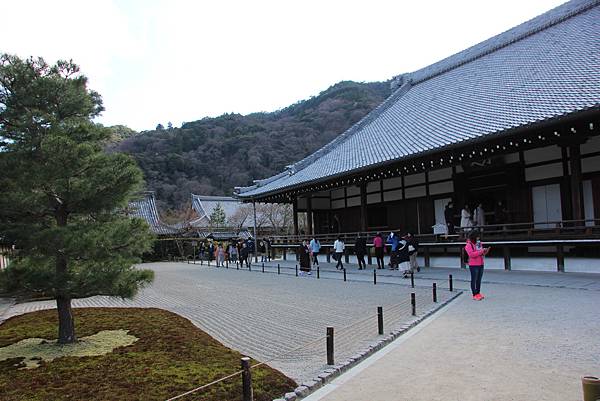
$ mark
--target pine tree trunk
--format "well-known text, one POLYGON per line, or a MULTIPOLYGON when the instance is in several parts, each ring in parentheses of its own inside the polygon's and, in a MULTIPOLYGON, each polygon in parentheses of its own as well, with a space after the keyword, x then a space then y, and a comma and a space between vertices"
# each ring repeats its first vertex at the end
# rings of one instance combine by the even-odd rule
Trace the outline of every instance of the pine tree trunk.
MULTIPOLYGON (((68 259, 63 252, 59 250, 56 257, 56 281, 58 285, 58 289, 56 297, 59 322, 58 339, 58 344, 63 344, 74 343, 76 340, 74 324, 74 320, 71 307, 71 297, 65 293, 63 286, 66 286, 68 279, 68 259)), ((59 208, 56 217, 57 225, 63 227, 67 225, 67 214, 63 208, 59 208)))
POLYGON ((71 300, 70 298, 62 297, 56 297, 57 305, 59 322, 58 343, 61 344, 66 344, 75 342, 76 340, 73 314, 72 316, 71 300))

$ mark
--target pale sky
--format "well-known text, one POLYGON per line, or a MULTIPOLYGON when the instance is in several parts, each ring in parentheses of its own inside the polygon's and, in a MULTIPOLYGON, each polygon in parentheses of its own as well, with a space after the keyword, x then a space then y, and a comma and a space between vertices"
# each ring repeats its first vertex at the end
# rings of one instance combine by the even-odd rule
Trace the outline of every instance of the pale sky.
POLYGON ((73 59, 89 78, 90 87, 102 95, 106 110, 98 121, 106 125, 123 124, 137 130, 153 129, 159 122, 166 125, 169 120, 177 127, 186 122, 233 112, 244 114, 260 111, 272 111, 315 95, 340 80, 383 81, 401 73, 414 71, 517 25, 564 2, 560 0, 448 1, 385 1, 381 0, 345 1, 268 1, 100 0, 0 0, 3 18, 0 24, 0 52, 14 53, 22 57, 41 56, 52 62, 58 59, 73 59))

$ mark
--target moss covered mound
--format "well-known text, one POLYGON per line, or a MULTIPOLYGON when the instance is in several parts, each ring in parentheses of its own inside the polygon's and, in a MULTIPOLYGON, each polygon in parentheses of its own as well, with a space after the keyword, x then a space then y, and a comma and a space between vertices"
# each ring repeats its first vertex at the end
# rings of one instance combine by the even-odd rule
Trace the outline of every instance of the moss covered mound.
POLYGON ((72 344, 60 345, 56 342, 40 338, 33 338, 25 339, 13 344, 0 348, 0 361, 15 358, 23 358, 23 368, 30 369, 40 367, 40 361, 50 362, 58 358, 71 356, 75 357, 94 356, 104 355, 114 350, 115 348, 129 346, 139 339, 127 334, 127 330, 104 330, 93 335, 81 338, 78 342, 72 344))
MULTIPOLYGON (((78 338, 87 339, 104 331, 118 331, 132 341, 128 344, 110 345, 112 352, 96 356, 57 356, 51 361, 30 354, 38 369, 20 369, 27 364, 25 355, 11 357, 0 361, 0 392, 2 400, 163 400, 239 370, 241 354, 226 347, 196 327, 188 320, 170 312, 158 309, 124 308, 83 308, 74 310, 78 338)), ((31 313, 9 319, 0 326, 0 347, 7 347, 32 338, 56 340, 57 328, 56 310, 50 310, 31 313)), ((267 365, 252 370, 255 401, 270 401, 293 389, 295 382, 267 365)), ((241 400, 241 377, 235 377, 201 392, 185 397, 183 401, 192 400, 215 401, 241 400)))

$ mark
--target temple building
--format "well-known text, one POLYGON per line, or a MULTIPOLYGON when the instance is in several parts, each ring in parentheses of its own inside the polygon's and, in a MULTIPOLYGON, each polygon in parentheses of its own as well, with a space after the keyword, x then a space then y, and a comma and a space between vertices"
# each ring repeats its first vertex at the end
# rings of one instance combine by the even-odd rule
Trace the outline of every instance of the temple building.
POLYGON ((449 202, 453 203, 453 223, 458 226, 462 207, 482 205, 486 223, 510 227, 522 227, 527 235, 540 231, 557 228, 551 235, 576 235, 567 227, 593 227, 600 219, 600 1, 576 0, 564 4, 516 27, 422 69, 395 77, 391 96, 356 124, 319 150, 273 177, 255 181, 253 186, 236 188, 236 196, 246 202, 293 203, 295 218, 303 212, 307 222, 306 234, 317 234, 400 229, 422 234, 433 234, 434 226, 446 223, 444 211, 449 202))

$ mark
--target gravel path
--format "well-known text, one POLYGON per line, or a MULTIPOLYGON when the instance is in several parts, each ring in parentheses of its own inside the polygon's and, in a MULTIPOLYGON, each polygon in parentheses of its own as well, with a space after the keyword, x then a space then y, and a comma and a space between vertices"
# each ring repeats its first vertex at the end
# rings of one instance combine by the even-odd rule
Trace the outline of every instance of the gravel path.
POLYGON ((414 401, 510 401, 573 401, 582 399, 581 376, 600 374, 600 292, 577 289, 514 285, 486 284, 482 289, 488 298, 481 302, 472 301, 466 293, 412 336, 400 344, 392 344, 376 362, 365 361, 363 370, 356 374, 351 371, 332 382, 332 384, 309 397, 307 401, 409 400, 414 401))
MULTIPOLYGON (((432 306, 431 283, 427 283, 428 287, 411 289, 405 280, 401 285, 369 282, 371 276, 365 276, 365 280, 343 282, 339 272, 324 272, 322 280, 311 277, 295 277, 292 270, 278 276, 272 266, 270 274, 253 271, 227 269, 180 263, 155 263, 142 266, 156 271, 155 283, 130 301, 109 297, 93 297, 73 301, 74 307, 96 307, 100 306, 123 307, 155 307, 170 310, 183 316, 224 344, 256 359, 267 362, 298 382, 312 378, 325 368, 325 333, 327 325, 335 328, 336 361, 343 361, 380 338, 377 334, 376 307, 383 305, 386 333, 411 320, 410 309, 410 292, 416 292, 418 311, 432 306), (315 343, 298 351, 288 352, 310 342, 315 343)), ((5 313, 7 317, 42 309, 55 308, 53 300, 14 305, 5 313)), ((449 292, 440 289, 437 294, 440 301, 448 300, 449 292)))

